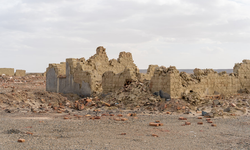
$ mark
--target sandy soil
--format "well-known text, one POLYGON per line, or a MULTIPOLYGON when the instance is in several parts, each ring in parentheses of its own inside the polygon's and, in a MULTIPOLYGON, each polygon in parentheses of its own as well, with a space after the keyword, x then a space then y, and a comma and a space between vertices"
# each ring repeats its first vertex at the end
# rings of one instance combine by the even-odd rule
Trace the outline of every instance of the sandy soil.
MULTIPOLYGON (((70 149, 156 149, 203 149, 207 150, 216 149, 250 149, 250 120, 249 116, 244 116, 224 119, 218 118, 210 119, 218 126, 214 127, 204 119, 199 119, 190 115, 183 115, 175 114, 171 115, 163 114, 138 114, 137 117, 127 117, 128 121, 115 121, 114 118, 119 118, 116 116, 102 116, 101 119, 88 119, 91 117, 85 117, 88 112, 81 111, 70 115, 66 114, 24 114, 19 113, 15 114, 11 114, 1 113, 0 122, 0 149, 70 149), (164 125, 159 127, 149 126, 149 123, 158 120, 164 125), (187 121, 191 123, 191 125, 182 126, 186 121, 177 119, 181 116, 187 118, 187 121), (17 142, 19 138, 25 139, 24 143, 17 142), (83 115, 84 117, 79 118, 74 116, 74 114, 83 115), (65 115, 72 119, 63 119, 65 115), (197 122, 203 122, 203 125, 198 125, 197 122), (33 135, 26 134, 31 131, 33 135), (151 136, 155 133, 158 137, 151 136), (122 133, 126 133, 126 135, 121 135, 122 133)), ((128 112, 119 112, 125 116, 128 112)))

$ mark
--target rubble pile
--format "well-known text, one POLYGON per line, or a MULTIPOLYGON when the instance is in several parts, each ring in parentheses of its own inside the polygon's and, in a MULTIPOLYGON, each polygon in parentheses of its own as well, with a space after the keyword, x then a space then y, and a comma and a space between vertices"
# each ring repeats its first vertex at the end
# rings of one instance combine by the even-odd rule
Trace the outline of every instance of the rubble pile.
POLYGON ((182 98, 190 104, 195 106, 204 104, 208 102, 208 99, 202 98, 199 94, 199 93, 191 91, 190 93, 184 93, 182 94, 182 98))
POLYGON ((112 93, 109 93, 103 96, 102 100, 109 103, 119 105, 124 108, 130 109, 139 108, 145 106, 147 110, 152 110, 156 109, 155 107, 162 102, 163 103, 165 103, 165 99, 161 98, 158 96, 152 95, 152 94, 149 89, 149 83, 148 81, 142 82, 137 81, 133 81, 130 83, 125 84, 122 88, 112 93))

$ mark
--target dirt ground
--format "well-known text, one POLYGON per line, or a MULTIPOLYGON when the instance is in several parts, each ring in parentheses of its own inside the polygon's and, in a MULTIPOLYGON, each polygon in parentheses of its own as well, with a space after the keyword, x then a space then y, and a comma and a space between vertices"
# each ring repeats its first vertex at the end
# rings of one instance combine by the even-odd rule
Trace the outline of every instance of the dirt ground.
POLYGON ((121 103, 114 98, 122 94, 115 94, 110 96, 113 100, 107 101, 107 97, 102 99, 96 97, 84 99, 74 94, 65 94, 45 92, 45 77, 40 77, 31 75, 23 77, 4 77, 0 78, 0 150, 11 149, 112 149, 196 149, 250 149, 250 128, 249 107, 248 102, 250 99, 250 94, 241 94, 222 100, 217 97, 210 100, 205 104, 201 106, 191 106, 187 101, 180 99, 173 99, 165 103, 161 102, 159 98, 144 94, 144 96, 149 96, 150 101, 139 100, 135 105, 129 102, 121 103), (218 111, 215 116, 202 116, 201 110, 208 112, 212 112, 216 108, 218 111), (230 108, 230 111, 219 114, 219 109, 227 109, 230 108), (154 123, 161 126, 150 126, 149 123, 154 123), (18 142, 19 139, 24 139, 26 142, 18 142), (221 104, 214 104, 218 99, 221 104), (204 123, 202 125, 198 124, 200 122, 204 123), (209 117, 210 121, 206 121, 209 117))

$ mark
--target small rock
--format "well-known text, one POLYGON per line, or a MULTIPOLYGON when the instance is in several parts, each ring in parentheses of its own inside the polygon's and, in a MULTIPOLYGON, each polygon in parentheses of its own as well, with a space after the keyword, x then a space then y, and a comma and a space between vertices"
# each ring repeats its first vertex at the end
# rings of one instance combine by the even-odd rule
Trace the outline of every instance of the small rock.
POLYGON ((202 116, 206 116, 204 115, 208 113, 204 111, 203 111, 202 112, 202 116))

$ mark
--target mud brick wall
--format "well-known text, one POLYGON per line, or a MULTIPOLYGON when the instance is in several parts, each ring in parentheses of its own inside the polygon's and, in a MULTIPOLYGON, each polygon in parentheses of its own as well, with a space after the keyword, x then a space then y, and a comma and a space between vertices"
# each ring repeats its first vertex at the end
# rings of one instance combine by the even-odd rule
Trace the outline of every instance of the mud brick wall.
MULTIPOLYGON (((139 74, 139 70, 134 63, 131 53, 127 52, 121 52, 118 59, 113 59, 109 60, 106 53, 106 49, 101 46, 96 49, 96 54, 92 56, 87 60, 84 58, 76 59, 72 58, 66 59, 66 63, 56 64, 50 64, 46 71, 47 77, 48 86, 47 91, 55 91, 63 93, 69 93, 86 94, 88 95, 94 92, 100 93, 103 91, 102 82, 102 77, 105 72, 111 71, 116 74, 122 73, 126 69, 124 68, 129 68, 135 75, 139 74), (82 90, 87 88, 88 93, 82 90), (59 81, 55 81, 59 79, 60 77, 59 81), (51 70, 53 71, 48 71, 51 70)), ((112 89, 112 86, 108 88, 112 89)))
POLYGON ((113 73, 115 72, 109 71, 104 73, 102 77, 102 85, 103 93, 106 93, 113 92, 120 89, 121 88, 125 85, 127 81, 136 81, 138 80, 135 72, 132 72, 134 71, 127 68, 121 73, 117 74, 113 73))
POLYGON ((0 75, 4 74, 10 76, 14 76, 14 68, 0 68, 0 75))
POLYGON ((151 91, 154 92, 161 90, 170 94, 174 98, 180 98, 182 95, 182 93, 188 93, 192 91, 199 93, 202 97, 208 95, 215 95, 220 94, 225 95, 236 94, 240 90, 245 88, 250 89, 250 60, 243 60, 242 63, 235 64, 234 69, 234 73, 228 75, 226 72, 218 73, 211 69, 207 69, 203 70, 197 69, 194 70, 194 74, 189 74, 182 72, 180 73, 173 67, 166 68, 162 67, 156 68, 154 75, 151 80, 150 85, 151 91))
POLYGON ((187 93, 193 91, 198 93, 202 96, 222 94, 227 95, 236 93, 240 90, 246 88, 250 89, 250 60, 244 60, 240 63, 235 64, 234 69, 234 73, 228 74, 224 72, 218 73, 211 69, 207 69, 203 70, 199 69, 194 69, 194 74, 188 74, 184 72, 179 72, 173 65, 167 68, 163 66, 159 67, 156 65, 150 65, 146 74, 139 73, 139 70, 134 63, 131 52, 120 52, 118 59, 113 59, 109 60, 106 53, 106 49, 101 46, 96 49, 96 54, 92 56, 87 60, 83 57, 78 59, 72 58, 68 58, 65 62, 58 64, 50 64, 46 71, 46 82, 47 80, 46 89, 47 91, 64 93, 75 93, 81 95, 90 95, 93 93, 106 93, 115 91, 123 87, 126 82, 130 80, 139 81, 149 80, 151 84, 149 84, 151 92, 155 92, 161 90, 171 95, 171 97, 177 98, 181 97, 183 93, 187 93))
POLYGON ((171 74, 170 81, 171 90, 170 95, 177 98, 181 97, 182 93, 188 93, 192 91, 199 93, 202 97, 208 95, 212 95, 221 94, 228 95, 233 93, 237 93, 237 91, 241 89, 238 78, 234 76, 229 76, 228 74, 222 75, 217 74, 219 73, 215 73, 213 74, 209 74, 206 76, 202 76, 199 81, 191 81, 187 83, 189 84, 183 84, 183 79, 180 75, 176 74, 171 74))
POLYGON ((15 75, 16 76, 25 76, 26 74, 26 70, 16 70, 15 75))

